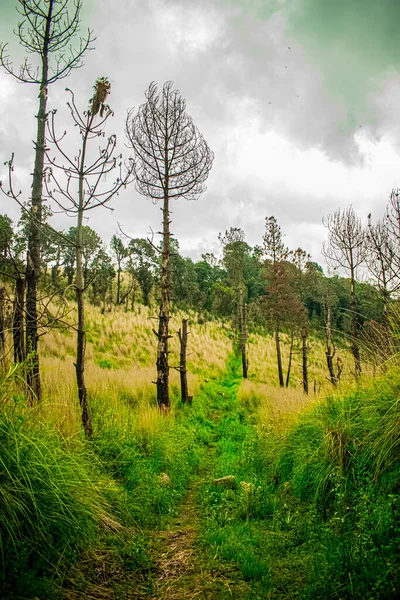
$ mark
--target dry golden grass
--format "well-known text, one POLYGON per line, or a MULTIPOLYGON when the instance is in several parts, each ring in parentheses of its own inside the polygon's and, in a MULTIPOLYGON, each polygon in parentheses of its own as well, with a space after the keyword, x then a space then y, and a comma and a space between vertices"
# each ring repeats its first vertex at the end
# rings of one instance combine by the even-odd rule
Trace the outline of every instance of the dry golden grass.
POLYGON ((311 405, 317 401, 320 396, 309 395, 305 395, 301 389, 285 388, 281 388, 267 384, 253 381, 243 380, 238 391, 238 398, 242 403, 255 409, 257 416, 258 425, 262 428, 272 428, 277 431, 286 429, 297 417, 304 408, 311 405))
MULTIPOLYGON (((275 340, 272 335, 262 336, 258 334, 250 334, 248 346, 249 370, 249 377, 259 382, 278 386, 278 375, 276 355, 275 340)), ((328 374, 326 362, 325 347, 322 341, 311 336, 308 340, 308 375, 310 390, 314 388, 314 382, 318 391, 330 390, 332 386, 327 379, 328 374)), ((298 342, 294 347, 290 380, 290 387, 298 388, 302 387, 302 358, 300 346, 298 342)), ((348 349, 338 349, 336 355, 340 357, 344 364, 341 381, 355 380, 352 374, 353 361, 348 349)), ((285 380, 289 354, 289 337, 281 333, 281 348, 284 376, 285 380)))
MULTIPOLYGON (((152 329, 157 326, 156 312, 140 304, 133 313, 116 308, 113 312, 103 314, 99 308, 87 304, 86 311, 87 341, 86 354, 86 380, 90 404, 99 419, 103 415, 109 427, 115 421, 122 428, 133 427, 138 435, 150 431, 155 435, 165 422, 165 417, 161 417, 156 406, 155 367, 157 341, 152 329)), ((73 330, 54 330, 41 338, 40 349, 43 390, 43 401, 41 409, 44 417, 53 421, 66 437, 76 436, 80 430, 80 417, 75 378, 75 334, 73 330)), ((188 373, 189 393, 196 395, 205 378, 218 377, 225 368, 227 358, 232 349, 225 325, 215 322, 198 324, 196 315, 178 312, 171 317, 170 332, 173 336, 170 342, 170 366, 179 366, 179 341, 176 333, 183 317, 191 319, 188 347, 188 373)), ((173 367, 170 372, 171 391, 174 397, 179 397, 179 374, 173 367)), ((76 312, 73 308, 67 318, 72 325, 76 320, 76 312)), ((168 418, 173 418, 173 411, 168 418)))
MULTIPOLYGON (((298 416, 302 411, 325 397, 339 393, 343 394, 356 383, 352 372, 353 366, 353 358, 348 349, 344 348, 337 350, 337 354, 343 362, 343 370, 339 386, 335 389, 328 379, 328 372, 326 362, 325 347, 322 341, 314 337, 308 339, 308 367, 309 395, 304 394, 302 383, 302 357, 299 345, 295 346, 295 351, 293 355, 289 388, 280 388, 278 384, 278 375, 276 355, 275 340, 272 335, 266 336, 251 334, 249 338, 248 352, 249 360, 249 379, 242 381, 238 394, 240 401, 256 409, 259 423, 261 427, 272 427, 276 430, 286 429, 298 416)), ((281 347, 284 375, 285 380, 289 354, 289 338, 281 333, 281 347)), ((363 380, 370 378, 372 373, 366 364, 363 374, 363 380)))

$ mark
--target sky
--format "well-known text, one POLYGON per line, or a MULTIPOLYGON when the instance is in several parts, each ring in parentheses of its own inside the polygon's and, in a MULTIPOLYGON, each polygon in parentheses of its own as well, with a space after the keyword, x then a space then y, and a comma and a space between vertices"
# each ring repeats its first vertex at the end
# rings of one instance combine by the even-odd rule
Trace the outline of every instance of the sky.
MULTIPOLYGON (((145 102, 145 92, 152 80, 161 86, 170 79, 186 100, 187 110, 216 156, 207 183, 207 190, 196 202, 174 201, 171 227, 183 254, 198 260, 205 251, 220 254, 218 234, 233 226, 243 228, 249 245, 262 244, 266 216, 274 215, 283 229, 286 244, 293 249, 301 247, 324 266, 320 247, 327 234, 322 222, 323 216, 352 204, 364 222, 370 211, 375 218, 383 216, 392 188, 400 186, 400 76, 399 72, 400 44, 397 28, 400 18, 400 2, 396 0, 201 0, 83 0, 81 34, 89 27, 96 34, 95 49, 86 54, 83 67, 50 87, 48 108, 56 108, 60 132, 69 127, 66 85, 75 92, 78 105, 86 107, 96 77, 107 76, 112 86, 109 102, 114 112, 106 133, 117 133, 119 148, 127 158, 131 150, 125 145, 124 126, 127 110, 145 102)), ((14 151, 14 182, 24 198, 29 198, 33 160, 38 87, 17 82, 0 70, 0 180, 6 175, 3 165, 14 151)), ((131 237, 145 237, 160 230, 161 208, 139 194, 133 184, 112 200, 112 211, 100 208, 92 212, 87 223, 107 241, 118 231, 118 222, 131 237)), ((9 53, 17 68, 24 54, 13 31, 19 19, 15 0, 0 0, 0 41, 9 42, 9 53)), ((0 211, 18 221, 19 209, 11 200, 0 196, 0 211)), ((75 224, 74 220, 58 214, 53 217, 54 226, 65 229, 75 224)), ((73 147, 73 133, 69 132, 69 144, 73 147)))

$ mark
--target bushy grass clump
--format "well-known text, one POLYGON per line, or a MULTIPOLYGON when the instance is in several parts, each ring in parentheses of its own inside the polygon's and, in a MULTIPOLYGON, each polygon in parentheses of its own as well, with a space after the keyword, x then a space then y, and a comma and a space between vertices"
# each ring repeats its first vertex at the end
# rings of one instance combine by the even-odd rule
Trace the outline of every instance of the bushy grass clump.
POLYGON ((34 426, 21 416, 17 416, 5 411, 0 416, 0 586, 2 598, 28 598, 36 596, 52 598, 53 580, 62 577, 69 565, 75 562, 81 550, 94 542, 99 524, 107 515, 107 504, 102 494, 102 488, 107 486, 95 471, 83 446, 76 442, 73 452, 68 451, 59 437, 49 429, 38 423, 34 426))
POLYGON ((298 542, 306 546, 311 562, 303 592, 305 598, 398 598, 400 593, 400 429, 400 372, 394 372, 343 398, 329 398, 302 416, 285 438, 274 463, 274 475, 277 482, 277 517, 290 507, 292 514, 291 528, 296 535, 298 542))

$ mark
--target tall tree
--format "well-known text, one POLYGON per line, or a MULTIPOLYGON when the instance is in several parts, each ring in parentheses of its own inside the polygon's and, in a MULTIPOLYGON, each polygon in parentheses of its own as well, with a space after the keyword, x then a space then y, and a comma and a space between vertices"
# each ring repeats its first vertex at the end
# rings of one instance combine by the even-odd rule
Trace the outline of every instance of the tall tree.
POLYGON ((242 359, 242 374, 245 379, 248 375, 248 362, 246 353, 247 333, 247 325, 245 297, 245 268, 246 260, 250 255, 250 248, 245 241, 245 234, 243 230, 231 227, 229 231, 225 231, 224 235, 218 235, 223 248, 223 261, 224 265, 227 270, 231 284, 235 292, 236 298, 236 319, 238 335, 238 344, 242 359))
POLYGON ((150 293, 157 279, 158 273, 157 253, 153 245, 146 238, 134 238, 130 240, 128 247, 129 258, 128 267, 133 277, 135 277, 139 283, 142 293, 143 302, 146 306, 150 306, 150 293))
POLYGON ((213 154, 186 111, 186 103, 178 91, 173 89, 173 82, 166 82, 160 93, 155 83, 151 83, 146 93, 146 102, 140 106, 136 114, 133 109, 129 112, 126 123, 126 135, 135 155, 135 165, 136 187, 139 192, 154 201, 162 201, 163 224, 162 239, 161 295, 159 307, 159 321, 158 330, 155 334, 158 340, 157 359, 157 399, 160 407, 169 408, 169 374, 168 351, 170 309, 170 288, 171 284, 170 251, 171 234, 170 229, 170 202, 174 199, 196 200, 205 189, 205 183, 212 165, 213 154))
POLYGON ((116 304, 119 305, 120 304, 121 284, 121 274, 124 260, 125 260, 128 254, 127 250, 119 236, 113 235, 110 242, 110 251, 113 258, 117 264, 117 287, 116 304))
POLYGON ((265 222, 264 247, 265 265, 267 284, 267 304, 274 332, 277 358, 279 385, 284 388, 284 384, 280 338, 280 328, 282 323, 283 311, 282 311, 285 300, 285 291, 288 290, 288 284, 285 263, 288 256, 288 250, 283 241, 283 236, 282 231, 274 215, 266 218, 265 222))
POLYGON ((75 284, 78 314, 77 335, 77 353, 75 366, 79 400, 82 413, 82 423, 86 436, 92 435, 92 424, 87 399, 87 392, 84 374, 85 368, 85 311, 84 296, 87 283, 84 279, 85 272, 84 257, 84 232, 83 217, 89 211, 106 205, 121 188, 128 184, 133 167, 131 163, 123 174, 121 156, 116 156, 116 135, 107 138, 103 148, 97 148, 98 138, 105 136, 105 124, 113 113, 105 102, 110 90, 110 84, 106 78, 100 78, 95 83, 93 96, 90 101, 89 110, 81 111, 77 108, 73 92, 68 104, 72 121, 80 136, 79 150, 70 157, 62 144, 63 137, 57 135, 55 123, 55 111, 52 112, 48 130, 48 141, 57 153, 56 157, 47 150, 46 155, 48 165, 46 187, 48 196, 63 210, 77 218, 75 246, 76 254, 76 269, 75 284), (113 174, 117 175, 111 186, 105 189, 103 185, 104 179, 113 174), (92 141, 96 142, 96 152, 92 155, 90 151, 92 141))
POLYGON ((308 346, 307 342, 309 331, 309 325, 305 305, 306 299, 313 286, 313 281, 314 269, 311 262, 311 257, 303 249, 299 248, 291 253, 292 263, 294 267, 293 282, 295 292, 299 301, 297 313, 297 321, 301 332, 302 348, 302 368, 303 390, 306 395, 309 390, 308 379, 308 346))
POLYGON ((323 244, 323 252, 329 264, 335 268, 342 268, 350 279, 350 300, 349 304, 350 314, 351 330, 350 345, 354 360, 355 368, 355 377, 358 379, 361 374, 361 363, 359 341, 358 312, 356 292, 356 282, 358 269, 365 259, 365 232, 362 226, 361 221, 351 206, 343 210, 339 209, 322 220, 328 231, 328 242, 323 244))
POLYGON ((81 0, 38 0, 18 0, 18 11, 22 17, 16 32, 21 44, 30 55, 36 55, 39 66, 34 65, 26 58, 20 68, 19 73, 15 72, 7 54, 7 44, 0 45, 0 63, 7 72, 21 82, 39 85, 39 104, 37 118, 37 129, 30 209, 30 219, 26 275, 27 292, 26 297, 26 344, 30 359, 27 371, 28 392, 31 400, 41 398, 38 346, 37 286, 40 272, 43 172, 45 151, 45 133, 47 113, 47 98, 49 85, 69 75, 72 70, 82 65, 82 58, 92 41, 92 34, 89 30, 86 38, 81 39, 79 49, 73 50, 72 42, 80 28, 80 13, 82 4, 81 0))

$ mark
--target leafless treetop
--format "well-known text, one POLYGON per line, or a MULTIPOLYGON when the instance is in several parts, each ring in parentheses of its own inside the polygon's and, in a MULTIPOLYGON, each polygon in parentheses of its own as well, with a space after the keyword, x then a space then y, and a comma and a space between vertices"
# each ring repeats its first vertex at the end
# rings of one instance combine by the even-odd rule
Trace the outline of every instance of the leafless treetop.
MULTIPOLYGON (((28 54, 38 54, 42 60, 48 56, 53 56, 55 60, 48 66, 47 85, 68 76, 72 69, 81 67, 82 59, 84 54, 94 40, 92 31, 88 30, 86 37, 80 39, 79 47, 74 48, 72 44, 73 39, 80 29, 80 13, 83 0, 32 0, 19 0, 17 10, 22 17, 15 32, 28 54), (72 10, 68 9, 72 4, 72 10)), ((0 47, 0 63, 6 71, 20 81, 26 83, 43 84, 42 64, 35 66, 26 57, 20 68, 19 73, 15 72, 7 52, 7 44, 3 43, 0 47)))
POLYGON ((173 89, 173 82, 166 82, 160 93, 155 83, 151 84, 146 93, 147 102, 140 106, 136 114, 133 108, 129 111, 126 122, 126 134, 129 142, 135 153, 135 167, 136 185, 138 192, 155 200, 180 197, 189 200, 196 200, 205 190, 205 183, 212 165, 214 155, 186 111, 186 104, 178 90, 173 89))
POLYGON ((328 228, 328 242, 323 244, 323 253, 327 260, 328 264, 334 268, 340 267, 354 275, 358 267, 363 263, 365 256, 365 233, 362 226, 361 220, 355 212, 352 206, 344 209, 338 209, 333 213, 323 219, 323 224, 328 228))
POLYGON ((398 245, 391 232, 387 226, 387 222, 379 221, 373 225, 371 221, 371 215, 369 215, 368 226, 366 240, 366 261, 370 272, 376 281, 378 286, 382 290, 395 292, 400 286, 399 271, 399 264, 398 245))

